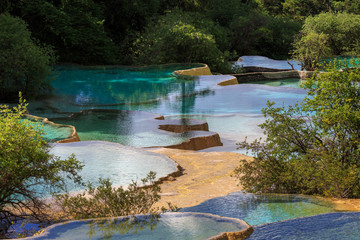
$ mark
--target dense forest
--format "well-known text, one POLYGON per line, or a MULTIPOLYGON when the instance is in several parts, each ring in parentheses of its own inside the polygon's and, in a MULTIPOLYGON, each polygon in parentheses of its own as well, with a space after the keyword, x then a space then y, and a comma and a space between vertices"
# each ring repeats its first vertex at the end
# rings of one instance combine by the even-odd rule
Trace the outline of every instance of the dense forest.
POLYGON ((47 67, 54 63, 74 63, 88 65, 117 64, 126 65, 144 65, 177 62, 187 63, 192 62, 208 63, 213 71, 227 73, 231 71, 228 61, 234 60, 243 55, 261 55, 277 59, 295 58, 302 62, 307 70, 313 70, 317 65, 312 62, 328 55, 357 54, 360 50, 358 41, 360 33, 360 0, 351 1, 313 0, 169 0, 0 0, 0 7, 0 49, 0 77, 1 81, 0 94, 1 99, 17 98, 17 92, 20 88, 26 96, 34 96, 49 89, 47 82, 39 81, 50 71, 47 67))

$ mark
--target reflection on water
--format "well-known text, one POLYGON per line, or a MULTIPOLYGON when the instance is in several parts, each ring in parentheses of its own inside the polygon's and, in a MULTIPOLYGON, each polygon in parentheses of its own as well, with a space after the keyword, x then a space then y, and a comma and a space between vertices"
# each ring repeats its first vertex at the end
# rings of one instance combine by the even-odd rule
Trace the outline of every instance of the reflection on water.
POLYGON ((273 80, 257 81, 253 81, 250 83, 257 84, 262 84, 270 86, 279 87, 285 87, 296 88, 300 88, 300 85, 302 81, 298 78, 284 78, 286 79, 273 80))
POLYGON ((256 225, 301 217, 315 215, 324 213, 335 212, 334 208, 329 202, 321 201, 313 197, 297 195, 258 195, 242 192, 238 192, 227 195, 228 196, 211 199, 199 205, 192 207, 182 209, 181 211, 202 212, 220 215, 223 216, 242 219, 251 225, 256 225))
POLYGON ((147 102, 168 96, 178 92, 185 83, 188 86, 187 93, 192 89, 196 82, 190 81, 182 80, 171 75, 174 70, 185 68, 183 69, 194 67, 199 65, 170 65, 166 67, 162 66, 158 66, 143 68, 119 67, 60 67, 56 69, 58 73, 58 77, 51 83, 55 89, 55 94, 62 98, 70 103, 82 106, 104 105, 115 104, 127 104, 143 102, 147 102))
POLYGON ((160 215, 156 215, 152 214, 154 215, 149 215, 138 218, 136 217, 129 218, 111 219, 100 220, 96 221, 96 220, 89 221, 88 226, 89 226, 88 239, 98 239, 111 240, 114 236, 129 235, 134 235, 138 233, 147 229, 151 231, 155 230, 160 219, 160 215))
POLYGON ((150 218, 144 215, 138 216, 134 219, 128 219, 124 221, 122 218, 105 220, 94 220, 76 221, 63 224, 58 224, 49 229, 44 235, 32 238, 37 240, 54 239, 58 240, 63 239, 85 240, 92 239, 112 239, 151 240, 167 239, 186 240, 203 240, 219 234, 223 232, 232 232, 246 230, 249 226, 243 221, 204 214, 190 213, 168 213, 166 214, 161 214, 160 217, 154 216, 150 218))
POLYGON ((255 227, 254 232, 248 239, 251 240, 294 240, 319 240, 317 239, 326 240, 356 240, 360 239, 360 212, 353 212, 351 213, 332 213, 309 217, 296 219, 282 222, 268 224, 255 227))
POLYGON ((160 116, 159 115, 151 113, 139 111, 113 110, 88 110, 75 114, 69 118, 64 118, 50 119, 55 122, 75 126, 78 134, 81 141, 98 140, 116 142, 124 145, 136 147, 169 146, 181 143, 191 138, 201 136, 206 136, 212 133, 201 131, 195 131, 180 133, 176 133, 159 130, 159 124, 166 124, 166 121, 154 119, 160 116))

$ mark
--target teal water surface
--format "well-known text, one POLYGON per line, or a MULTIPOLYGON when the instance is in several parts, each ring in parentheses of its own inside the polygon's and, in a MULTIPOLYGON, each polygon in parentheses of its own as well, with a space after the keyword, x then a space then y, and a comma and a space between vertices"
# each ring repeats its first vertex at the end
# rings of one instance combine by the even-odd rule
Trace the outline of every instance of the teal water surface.
POLYGON ((172 72, 179 69, 186 69, 195 67, 204 66, 199 64, 185 65, 174 64, 169 65, 137 68, 133 67, 123 67, 119 66, 115 67, 106 66, 100 67, 86 67, 74 66, 60 67, 56 68, 57 76, 52 82, 54 89, 57 98, 72 104, 83 106, 122 104, 144 103, 168 96, 179 91, 182 84, 193 82, 187 81, 172 76, 172 72))
POLYGON ((295 195, 260 195, 241 192, 236 192, 226 196, 210 199, 196 206, 182 209, 181 211, 188 212, 201 212, 214 214, 227 217, 243 219, 250 225, 257 225, 274 222, 287 220, 302 217, 332 212, 335 212, 334 206, 328 202, 309 196, 295 195))
POLYGON ((52 119, 53 121, 64 124, 75 126, 79 137, 81 141, 98 140, 114 142, 120 143, 124 145, 136 147, 143 147, 166 146, 178 144, 195 137, 206 136, 213 133, 205 131, 195 131, 180 133, 175 133, 162 130, 159 129, 159 125, 166 124, 166 121, 156 119, 159 115, 142 111, 112 110, 88 110, 78 114, 76 114, 70 118, 64 118, 52 119))
POLYGON ((44 140, 51 143, 66 139, 67 139, 71 136, 73 132, 73 128, 70 126, 61 125, 55 124, 45 123, 39 120, 31 119, 25 119, 22 121, 26 122, 35 128, 40 130, 44 132, 43 136, 44 140))
POLYGON ((55 96, 42 102, 37 102, 30 104, 30 112, 35 115, 46 117, 57 123, 75 125, 81 140, 101 140, 119 142, 123 144, 137 147, 162 146, 180 143, 194 136, 199 136, 199 133, 176 134, 161 132, 157 130, 153 119, 145 120, 130 112, 113 116, 78 115, 70 119, 65 117, 86 109, 107 109, 143 111, 181 118, 187 115, 191 115, 209 122, 209 130, 219 133, 224 144, 222 148, 216 147, 211 150, 228 151, 237 151, 235 143, 243 140, 246 135, 251 139, 262 136, 262 131, 258 130, 256 125, 262 121, 251 121, 253 115, 261 115, 261 109, 266 106, 267 100, 276 101, 279 107, 283 104, 294 104, 306 95, 306 90, 291 87, 288 83, 282 84, 267 82, 270 86, 263 84, 243 84, 228 86, 218 86, 217 83, 231 78, 233 76, 219 75, 196 77, 192 79, 179 79, 171 75, 172 71, 182 66, 176 65, 171 65, 166 67, 135 68, 113 67, 61 67, 57 69, 59 76, 53 83, 55 90, 55 96), (217 117, 231 114, 237 117, 217 117), (223 124, 224 120, 228 124, 223 124))

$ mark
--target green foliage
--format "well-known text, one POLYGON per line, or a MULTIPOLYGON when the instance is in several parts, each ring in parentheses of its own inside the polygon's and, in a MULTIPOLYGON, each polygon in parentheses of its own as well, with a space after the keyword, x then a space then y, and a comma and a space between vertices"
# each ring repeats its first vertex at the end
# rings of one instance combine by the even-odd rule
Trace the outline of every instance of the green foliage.
POLYGON ((50 89, 49 80, 48 76, 51 72, 51 65, 53 61, 52 51, 47 47, 40 47, 31 39, 30 34, 24 22, 18 18, 13 17, 8 14, 1 14, 0 17, 0 99, 14 100, 20 90, 27 96, 35 97, 47 93, 50 89))
MULTIPOLYGON (((76 219, 87 218, 110 217, 123 216, 141 214, 156 214, 159 212, 159 208, 154 208, 153 205, 161 198, 159 194, 161 191, 160 187, 154 181, 156 175, 154 172, 150 172, 146 178, 142 179, 142 186, 139 186, 134 180, 125 190, 123 187, 113 188, 109 179, 100 179, 100 185, 96 188, 89 182, 87 191, 80 193, 75 196, 71 196, 67 194, 56 196, 61 205, 64 212, 76 219)), ((168 205, 172 208, 175 209, 171 204, 168 205)))
POLYGON ((214 71, 229 71, 229 64, 227 63, 228 55, 221 52, 217 46, 215 39, 210 30, 214 24, 202 15, 182 12, 183 11, 173 11, 146 27, 144 34, 141 35, 135 43, 134 52, 134 58, 137 63, 143 64, 147 64, 174 63, 172 62, 187 63, 200 62, 209 64, 214 71))
POLYGON ((288 54, 294 34, 300 29, 300 24, 287 18, 274 17, 264 13, 257 0, 188 0, 184 1, 162 0, 95 0, 75 0, 71 1, 61 0, 6 0, 0 11, 7 11, 25 20, 29 26, 32 36, 41 42, 54 47, 61 62, 65 62, 85 64, 152 64, 174 62, 202 62, 210 65, 214 71, 226 72, 230 71, 227 61, 231 58, 235 59, 240 55, 264 55, 274 58, 285 58, 288 54), (160 51, 170 51, 165 53, 160 51))
POLYGON ((253 161, 242 161, 241 165, 235 170, 235 174, 246 191, 257 192, 295 193, 310 194, 317 194, 335 197, 360 197, 360 68, 338 71, 339 65, 333 64, 323 73, 318 73, 304 84, 309 91, 308 95, 300 105, 286 107, 275 107, 273 103, 268 103, 268 107, 262 110, 267 120, 260 125, 267 137, 264 141, 255 141, 251 144, 246 141, 239 144, 241 148, 245 148, 254 152, 255 156, 253 161))
POLYGON ((268 16, 256 11, 251 11, 244 15, 238 16, 234 18, 230 25, 231 32, 230 39, 232 49, 241 55, 263 55, 274 58, 282 58, 287 57, 293 39, 300 29, 300 24, 287 18, 277 18, 270 16, 268 16))
POLYGON ((359 49, 360 27, 360 15, 351 14, 347 13, 322 13, 318 15, 313 17, 309 17, 305 20, 303 28, 303 33, 306 34, 313 32, 320 34, 322 33, 328 35, 328 42, 333 54, 338 55, 354 54, 355 55, 360 54, 359 49))
POLYGON ((49 154, 49 147, 42 137, 42 130, 26 120, 22 119, 26 111, 26 105, 20 96, 20 104, 12 109, 5 105, 0 105, 0 201, 0 223, 5 228, 5 232, 1 232, 0 236, 3 236, 14 220, 28 218, 35 218, 39 219, 47 216, 43 212, 46 206, 42 197, 47 193, 56 193, 65 190, 64 179, 68 178, 79 184, 81 179, 77 172, 83 167, 79 161, 72 156, 64 160, 49 154))
POLYGON ((85 64, 107 64, 114 63, 116 59, 115 55, 116 49, 114 44, 104 31, 103 22, 104 22, 102 5, 96 3, 92 0, 83 0, 61 1, 56 4, 52 1, 40 0, 26 0, 18 2, 12 11, 23 18, 27 22, 34 37, 42 42, 53 46, 59 55, 62 62, 69 62, 85 64))
POLYGON ((301 33, 301 37, 298 38, 293 45, 294 50, 292 51, 293 58, 301 62, 303 66, 306 70, 314 70, 322 59, 334 55, 360 55, 360 46, 359 42, 360 34, 360 15, 345 13, 322 13, 316 16, 306 18, 301 33))
POLYGON ((293 19, 301 20, 301 21, 310 16, 314 16, 323 12, 344 12, 349 13, 360 14, 360 0, 341 0, 337 1, 333 0, 258 0, 260 4, 270 15, 277 16, 286 16, 293 19))
POLYGON ((294 50, 292 52, 292 57, 301 63, 301 70, 313 71, 318 68, 320 61, 325 58, 331 56, 331 50, 328 43, 328 35, 321 33, 319 34, 315 32, 311 32, 304 35, 294 42, 293 46, 294 50))

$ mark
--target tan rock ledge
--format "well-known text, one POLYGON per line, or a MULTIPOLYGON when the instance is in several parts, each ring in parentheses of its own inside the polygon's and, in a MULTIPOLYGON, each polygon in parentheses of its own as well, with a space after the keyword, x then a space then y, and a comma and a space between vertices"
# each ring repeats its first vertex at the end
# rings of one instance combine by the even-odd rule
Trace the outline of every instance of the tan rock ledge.
POLYGON ((157 204, 159 207, 168 205, 165 203, 170 202, 178 207, 184 208, 197 205, 209 199, 227 195, 234 192, 243 190, 235 178, 230 176, 239 164, 240 159, 250 159, 252 158, 239 153, 223 152, 200 152, 172 149, 162 148, 160 149, 151 150, 154 152, 166 155, 179 164, 183 170, 183 175, 177 177, 175 181, 166 181, 161 184, 162 192, 162 198, 157 204))
MULTIPOLYGON (((220 137, 218 133, 212 132, 208 132, 204 131, 204 133, 208 133, 204 136, 200 136, 192 137, 185 141, 179 144, 164 146, 164 148, 170 148, 186 150, 201 150, 212 147, 221 146, 223 145, 220 139, 220 137)), ((196 131, 191 131, 192 133, 196 133, 196 131)))
POLYGON ((193 76, 208 75, 212 75, 210 68, 206 64, 202 64, 205 66, 200 67, 183 70, 178 70, 173 72, 174 75, 177 76, 193 76))

